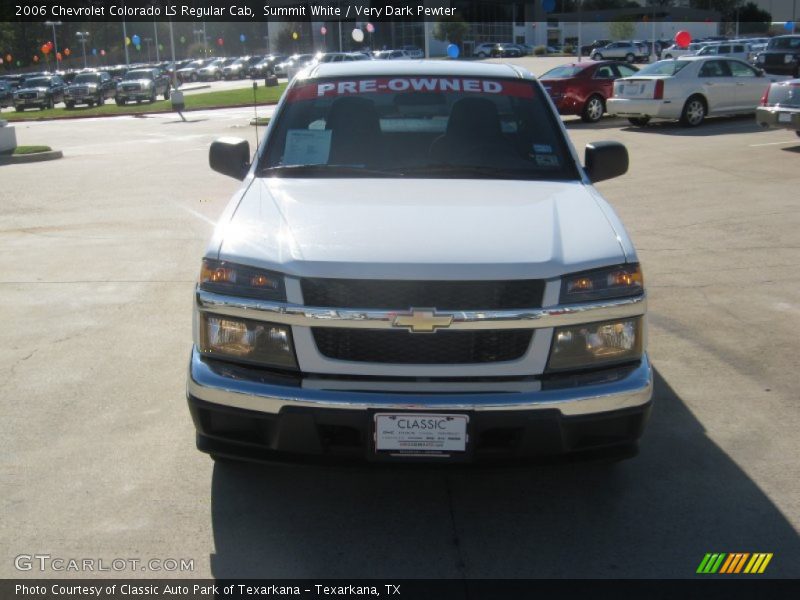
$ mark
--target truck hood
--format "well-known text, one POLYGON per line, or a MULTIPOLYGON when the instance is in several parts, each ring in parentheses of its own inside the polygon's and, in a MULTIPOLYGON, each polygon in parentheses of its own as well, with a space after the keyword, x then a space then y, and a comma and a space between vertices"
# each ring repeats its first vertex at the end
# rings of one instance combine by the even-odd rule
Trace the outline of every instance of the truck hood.
POLYGON ((217 227, 208 256, 275 270, 294 276, 393 279, 508 279, 556 277, 565 273, 626 262, 624 248, 632 247, 611 208, 591 187, 579 182, 541 182, 496 180, 376 179, 329 179, 257 178, 252 180, 235 209, 229 211, 217 227))

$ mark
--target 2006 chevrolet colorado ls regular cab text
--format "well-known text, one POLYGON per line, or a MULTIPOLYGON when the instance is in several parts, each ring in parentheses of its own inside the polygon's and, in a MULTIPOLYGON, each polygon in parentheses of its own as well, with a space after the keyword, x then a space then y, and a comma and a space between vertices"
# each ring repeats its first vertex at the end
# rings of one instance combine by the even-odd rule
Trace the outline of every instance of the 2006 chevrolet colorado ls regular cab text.
POLYGON ((211 145, 209 160, 213 169, 245 181, 223 214, 204 257, 195 296, 194 338, 186 390, 200 449, 216 457, 281 460, 303 457, 389 461, 482 462, 610 448, 633 448, 641 434, 651 406, 652 375, 646 352, 645 291, 635 250, 618 217, 591 183, 623 174, 628 168, 628 153, 620 143, 603 142, 587 145, 583 167, 546 92, 530 73, 510 65, 457 63, 445 61, 366 61, 312 66, 298 75, 286 89, 253 162, 246 141, 222 138, 211 145))

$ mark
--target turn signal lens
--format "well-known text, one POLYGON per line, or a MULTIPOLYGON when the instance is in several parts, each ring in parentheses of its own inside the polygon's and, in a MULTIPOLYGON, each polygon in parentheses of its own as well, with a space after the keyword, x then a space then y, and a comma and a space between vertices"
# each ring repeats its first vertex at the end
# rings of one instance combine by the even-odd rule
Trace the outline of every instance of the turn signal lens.
POLYGON ((594 270, 572 275, 565 276, 562 280, 560 303, 565 304, 583 302, 594 300, 627 297, 641 294, 644 290, 642 273, 639 264, 628 264, 614 267, 594 270))
POLYGON ((244 265, 209 259, 203 259, 201 269, 199 283, 201 289, 225 294, 255 297, 273 300, 285 301, 285 294, 282 275, 272 272, 244 265))

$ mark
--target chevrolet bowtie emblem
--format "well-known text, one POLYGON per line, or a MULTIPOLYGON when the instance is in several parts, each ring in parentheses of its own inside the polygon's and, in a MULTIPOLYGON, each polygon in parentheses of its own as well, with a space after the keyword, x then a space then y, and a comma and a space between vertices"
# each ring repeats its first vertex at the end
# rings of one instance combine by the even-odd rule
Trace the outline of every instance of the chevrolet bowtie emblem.
POLYGON ((413 333, 433 333, 438 328, 446 328, 450 326, 453 320, 452 315, 435 315, 435 309, 416 309, 412 308, 409 314, 397 315, 392 322, 393 326, 406 328, 413 333))

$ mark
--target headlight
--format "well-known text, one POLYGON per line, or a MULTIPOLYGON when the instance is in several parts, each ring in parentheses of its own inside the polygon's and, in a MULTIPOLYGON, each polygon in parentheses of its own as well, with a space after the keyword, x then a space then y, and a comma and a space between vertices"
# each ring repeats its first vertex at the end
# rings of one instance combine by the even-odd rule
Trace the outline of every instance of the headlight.
POLYGON ((228 262, 209 259, 203 259, 199 282, 200 289, 219 293, 281 301, 286 301, 283 276, 273 272, 228 262))
POLYGON ((562 280, 560 299, 560 304, 569 304, 595 300, 625 297, 638 295, 643 292, 643 278, 639 264, 626 264, 608 268, 603 268, 565 276, 562 280))
POLYGON ((765 60, 765 58, 763 54, 760 54, 756 57, 756 61, 759 63, 763 63, 765 60))
POLYGON ((795 60, 793 55, 787 55, 789 54, 785 55, 784 56, 784 62, 788 64, 794 62, 794 60, 795 60))
POLYGON ((634 317, 628 319, 557 328, 554 330, 553 341, 547 371, 559 371, 573 369, 594 367, 637 360, 642 356, 642 317, 634 317))
POLYGON ((233 318, 225 316, 200 315, 200 352, 206 355, 283 368, 296 369, 297 367, 290 328, 282 325, 257 321, 233 318))
POLYGON ((142 83, 142 87, 145 88, 151 87, 153 84, 153 82, 148 80, 149 81, 145 81, 142 83))

